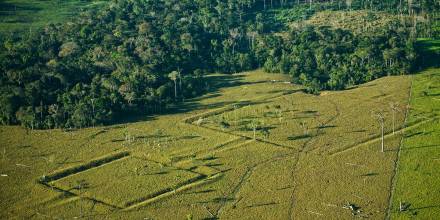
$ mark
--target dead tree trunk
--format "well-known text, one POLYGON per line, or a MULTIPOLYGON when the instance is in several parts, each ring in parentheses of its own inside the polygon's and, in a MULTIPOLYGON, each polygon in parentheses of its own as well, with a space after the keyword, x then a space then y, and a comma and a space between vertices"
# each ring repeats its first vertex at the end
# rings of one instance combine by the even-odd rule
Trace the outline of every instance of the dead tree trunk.
POLYGON ((381 152, 384 152, 384 125, 383 120, 382 118, 381 125, 381 152))

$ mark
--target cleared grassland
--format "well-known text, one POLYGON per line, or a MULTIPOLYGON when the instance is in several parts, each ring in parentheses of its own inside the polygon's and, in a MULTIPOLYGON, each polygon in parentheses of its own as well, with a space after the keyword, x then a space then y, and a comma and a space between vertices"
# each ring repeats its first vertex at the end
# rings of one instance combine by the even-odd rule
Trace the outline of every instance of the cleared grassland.
POLYGON ((304 94, 301 87, 288 83, 288 76, 269 74, 259 71, 254 72, 229 75, 216 74, 208 78, 213 84, 212 92, 200 98, 189 100, 183 105, 178 107, 179 113, 144 118, 134 122, 119 125, 84 129, 66 132, 61 130, 39 131, 27 131, 19 127, 0 127, 0 183, 1 207, 0 216, 7 218, 41 219, 82 217, 94 219, 108 218, 113 219, 181 219, 191 215, 196 219, 210 218, 233 219, 241 218, 250 219, 353 219, 351 211, 342 207, 348 202, 355 204, 363 211, 357 215, 376 219, 385 217, 395 162, 403 131, 420 125, 424 120, 408 121, 407 128, 403 127, 410 86, 410 76, 386 77, 349 90, 337 92, 325 92, 318 96, 304 94), (379 125, 373 115, 373 111, 383 111, 385 118, 385 152, 380 152, 379 125), (389 103, 397 103, 400 110, 395 116, 395 133, 392 132, 392 113, 389 103), (255 138, 252 123, 258 124, 255 128, 255 138), (269 134, 261 132, 268 129, 269 134))
POLYGON ((0 3, 0 34, 7 34, 13 32, 28 32, 44 26, 50 23, 60 23, 65 21, 74 16, 79 14, 81 10, 95 7, 99 7, 107 2, 106 0, 94 0, 90 1, 76 0, 1 0, 0 3))
POLYGON ((405 135, 401 150, 399 164, 393 196, 392 206, 390 216, 394 219, 436 219, 440 214, 440 171, 439 173, 440 162, 440 74, 439 69, 430 69, 414 77, 410 113, 408 119, 408 123, 414 123, 423 120, 428 122, 417 128, 409 131, 405 135), (407 211, 398 212, 400 201, 407 211))
POLYGON ((253 124, 257 124, 255 138, 290 148, 303 148, 307 150, 328 151, 334 153, 356 146, 356 145, 378 137, 378 125, 374 118, 374 113, 380 111, 384 113, 386 118, 385 133, 392 133, 393 126, 392 113, 390 103, 397 103, 398 109, 395 114, 395 130, 401 129, 405 111, 406 103, 405 99, 408 95, 409 81, 406 77, 388 77, 342 92, 325 92, 318 96, 305 94, 298 90, 286 95, 263 101, 255 102, 255 104, 237 103, 235 109, 203 119, 202 125, 213 129, 250 138, 254 137, 253 124), (261 131, 265 129, 270 132, 265 138, 261 131), (225 128, 222 123, 229 124, 225 128), (385 83, 391 86, 384 87, 385 83))
POLYGON ((318 13, 305 22, 308 24, 320 26, 329 25, 339 28, 345 29, 356 30, 360 27, 367 28, 372 27, 379 28, 385 26, 397 18, 397 16, 388 13, 382 12, 375 12, 368 10, 358 10, 356 11, 341 11, 337 12, 327 11, 323 11, 318 13))

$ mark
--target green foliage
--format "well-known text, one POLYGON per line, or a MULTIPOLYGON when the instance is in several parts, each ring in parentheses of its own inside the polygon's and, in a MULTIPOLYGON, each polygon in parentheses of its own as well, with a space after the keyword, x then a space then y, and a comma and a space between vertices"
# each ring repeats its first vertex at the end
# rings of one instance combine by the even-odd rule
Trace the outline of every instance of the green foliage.
MULTIPOLYGON (((104 6, 86 9, 69 22, 61 24, 50 24, 26 34, 3 37, 0 46, 0 94, 1 100, 0 123, 5 124, 21 124, 32 128, 83 127, 109 123, 123 115, 160 113, 172 104, 202 93, 209 87, 202 74, 209 72, 233 73, 262 67, 269 72, 278 72, 291 74, 295 82, 305 85, 309 93, 317 93, 322 89, 342 89, 386 75, 402 74, 412 70, 416 56, 413 47, 413 42, 405 28, 396 22, 379 32, 357 34, 344 30, 321 27, 294 28, 287 33, 275 33, 279 24, 309 17, 316 11, 325 10, 369 8, 365 1, 353 1, 349 8, 346 1, 336 1, 312 4, 298 4, 293 1, 265 1, 230 0, 226 1, 129 0, 113 0, 104 6)), ((374 2, 374 9, 382 10, 394 8, 399 1, 374 2)), ((431 0, 423 0, 418 8, 425 9, 431 0)), ((416 14, 415 8, 408 6, 408 13, 416 14)))
POLYGON ((377 33, 355 34, 348 30, 337 29, 333 29, 329 27, 317 27, 309 26, 303 29, 292 29, 288 37, 266 38, 265 45, 268 49, 267 60, 264 67, 266 71, 286 73, 291 74, 296 82, 305 85, 310 93, 316 93, 322 89, 342 89, 388 75, 398 75, 408 73, 413 70, 416 57, 416 52, 414 49, 414 40, 407 37, 408 33, 396 27, 390 27, 377 33))
POLYGON ((224 130, 229 128, 230 126, 230 124, 224 119, 223 119, 219 122, 219 126, 224 130))
POLYGON ((262 127, 260 130, 261 133, 264 138, 264 139, 268 139, 270 135, 270 130, 266 127, 262 127))

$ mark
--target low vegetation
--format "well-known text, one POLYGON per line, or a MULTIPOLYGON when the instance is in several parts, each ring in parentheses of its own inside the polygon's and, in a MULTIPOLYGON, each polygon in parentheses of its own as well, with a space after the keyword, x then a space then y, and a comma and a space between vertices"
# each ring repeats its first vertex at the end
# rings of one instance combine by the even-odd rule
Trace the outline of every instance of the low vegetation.
POLYGON ((71 19, 82 11, 102 7, 109 1, 107 0, 48 0, 44 1, 34 0, 3 0, 0 4, 0 35, 5 36, 14 33, 26 34, 31 34, 50 23, 63 23, 71 19))
POLYGON ((440 184, 440 175, 438 171, 438 167, 440 162, 440 114, 439 116, 440 108, 440 82, 439 69, 429 69, 418 75, 414 76, 412 94, 411 108, 407 124, 423 121, 425 123, 418 128, 409 131, 405 133, 405 137, 400 150, 400 156, 397 174, 395 178, 395 187, 393 191, 393 200, 390 209, 390 215, 392 219, 408 219, 412 218, 423 219, 427 219, 434 218, 440 214, 439 195, 440 191, 435 186, 440 184))
MULTIPOLYGON (((4 185, 0 192, 9 200, 2 200, 2 216, 20 216, 27 218, 38 216, 61 218, 87 216, 119 218, 183 218, 190 215, 196 218, 238 218, 245 210, 249 217, 265 216, 271 219, 275 209, 277 218, 312 218, 321 216, 337 216, 341 219, 352 219, 352 211, 342 208, 349 202, 359 206, 362 212, 355 215, 374 218, 384 218, 388 204, 388 195, 396 157, 402 135, 405 107, 407 103, 410 78, 405 76, 386 77, 346 91, 326 92, 318 96, 302 93, 302 86, 291 86, 288 76, 255 71, 248 73, 229 75, 211 75, 213 84, 222 84, 223 88, 181 104, 182 110, 190 106, 191 110, 177 114, 169 114, 119 126, 98 127, 69 131, 56 130, 38 131, 27 131, 23 128, 6 126, 1 127, 0 138, 4 150, 0 171, 4 185), (366 108, 375 111, 382 111, 386 117, 385 142, 385 153, 380 150, 380 127, 375 118, 366 108), (66 170, 76 170, 74 175, 68 175, 44 186, 37 182, 43 177, 66 170), (398 103, 400 111, 395 118, 395 132, 393 136, 390 103, 398 103), (128 156, 116 160, 104 159, 102 155, 118 155, 120 151, 129 152, 128 156), (87 165, 91 161, 110 161, 90 169, 87 165), (223 128, 217 122, 222 119, 231 126, 223 128), (245 125, 251 120, 256 121, 256 136, 250 123, 245 125), (87 167, 82 170, 68 167, 87 167), (174 211, 169 213, 170 206, 174 211)), ((418 126, 417 121, 408 125, 418 126)))
POLYGON ((273 53, 268 54, 267 59, 264 65, 265 70, 269 72, 279 72, 292 75, 295 82, 305 85, 311 93, 317 93, 322 89, 330 89, 334 90, 343 89, 387 75, 400 75, 413 71, 417 54, 414 49, 414 41, 405 37, 408 33, 397 31, 393 31, 398 28, 393 25, 381 30, 379 33, 369 32, 365 34, 354 34, 349 30, 335 29, 320 26, 319 28, 309 27, 293 30, 286 39, 279 37, 267 38, 266 48, 273 53))

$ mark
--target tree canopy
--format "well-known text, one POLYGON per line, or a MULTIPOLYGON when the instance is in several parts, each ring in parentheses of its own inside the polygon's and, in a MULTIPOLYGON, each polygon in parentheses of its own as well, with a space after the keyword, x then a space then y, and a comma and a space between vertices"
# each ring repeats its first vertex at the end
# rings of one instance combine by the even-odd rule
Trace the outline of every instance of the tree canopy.
POLYGON ((431 0, 426 0, 400 5, 398 0, 386 1, 372 0, 350 1, 349 8, 346 1, 324 1, 313 3, 293 0, 226 0, 113 0, 104 8, 82 12, 76 19, 63 24, 50 24, 41 30, 16 36, 2 37, 0 48, 0 124, 19 124, 32 128, 84 127, 112 122, 121 115, 128 113, 148 114, 159 113, 170 104, 199 94, 207 89, 202 75, 209 72, 232 73, 262 67, 267 71, 291 74, 294 81, 306 85, 310 92, 316 92, 322 89, 342 89, 386 75, 407 73, 413 69, 416 56, 413 45, 415 36, 398 22, 380 31, 359 34, 337 28, 309 26, 289 29, 286 33, 279 33, 269 17, 269 8, 311 7, 295 11, 299 13, 310 13, 317 8, 335 10, 342 5, 345 10, 368 8, 376 10, 391 10, 397 13, 418 13, 420 9, 437 10, 439 6, 431 0), (423 5, 433 3, 435 7, 423 5))

